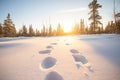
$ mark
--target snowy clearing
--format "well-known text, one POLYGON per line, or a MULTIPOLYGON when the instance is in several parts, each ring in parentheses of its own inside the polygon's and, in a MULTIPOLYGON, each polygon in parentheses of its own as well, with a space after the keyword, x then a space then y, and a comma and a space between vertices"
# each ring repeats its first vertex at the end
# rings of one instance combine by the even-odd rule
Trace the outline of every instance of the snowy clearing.
POLYGON ((44 37, 28 37, 8 38, 0 38, 0 80, 119 80, 120 78, 120 35, 112 34, 103 34, 99 35, 78 35, 74 36, 44 37))

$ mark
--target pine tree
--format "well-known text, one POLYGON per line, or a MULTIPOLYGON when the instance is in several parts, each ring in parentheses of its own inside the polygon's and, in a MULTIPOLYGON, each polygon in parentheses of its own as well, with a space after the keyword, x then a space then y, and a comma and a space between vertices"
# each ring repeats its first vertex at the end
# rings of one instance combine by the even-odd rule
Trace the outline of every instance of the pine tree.
POLYGON ((44 24, 43 27, 41 31, 41 36, 45 36, 46 34, 46 29, 44 24))
POLYGON ((36 36, 41 36, 40 32, 37 28, 36 31, 36 36))
POLYGON ((29 36, 35 36, 35 33, 32 27, 32 25, 30 25, 29 28, 29 36))
POLYGON ((110 25, 111 29, 111 33, 115 33, 115 28, 116 30, 115 25, 113 22, 114 21, 111 21, 111 27, 110 25))
POLYGON ((103 25, 100 29, 100 32, 103 33, 104 33, 103 25))
POLYGON ((110 23, 109 21, 105 28, 105 33, 110 33, 110 23))
POLYGON ((90 33, 88 31, 88 27, 86 27, 85 30, 85 34, 86 34, 90 33))
POLYGON ((23 31, 21 30, 23 29, 19 29, 17 36, 22 36, 23 31))
POLYGON ((64 31, 61 26, 59 22, 57 29, 57 34, 58 36, 63 35, 64 31))
POLYGON ((52 36, 52 27, 50 23, 49 30, 49 36, 52 36))
POLYGON ((55 36, 57 35, 57 32, 54 28, 53 33, 52 35, 55 36))
POLYGON ((101 18, 103 18, 99 15, 98 8, 101 8, 103 6, 99 4, 98 5, 97 0, 93 0, 93 1, 89 3, 89 5, 88 6, 90 10, 91 8, 90 14, 89 12, 90 15, 89 20, 91 20, 92 21, 90 25, 91 25, 92 34, 93 33, 97 32, 96 31, 97 26, 98 28, 98 24, 102 24, 100 21, 101 18))
POLYGON ((0 37, 4 36, 3 35, 3 28, 1 22, 0 24, 0 37))
POLYGON ((4 20, 3 31, 3 33, 5 37, 15 37, 16 35, 16 30, 15 26, 10 18, 10 15, 9 12, 6 20, 4 20))
POLYGON ((73 32, 73 34, 77 34, 81 33, 81 31, 80 27, 78 23, 75 23, 72 30, 73 32))
POLYGON ((22 32, 22 36, 28 36, 27 31, 27 29, 25 25, 23 25, 22 32))
POLYGON ((116 28, 116 31, 114 31, 118 34, 120 34, 120 12, 118 12, 118 14, 117 12, 115 16, 116 18, 115 24, 116 28))
POLYGON ((84 27, 85 29, 84 23, 84 19, 81 19, 80 22, 80 34, 84 34, 84 29, 85 31, 84 27))

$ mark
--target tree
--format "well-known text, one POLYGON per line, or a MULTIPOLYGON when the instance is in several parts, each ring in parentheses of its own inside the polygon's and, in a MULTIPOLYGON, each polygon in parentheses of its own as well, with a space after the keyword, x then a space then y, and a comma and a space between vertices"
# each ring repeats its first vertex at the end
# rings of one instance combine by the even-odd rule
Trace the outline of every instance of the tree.
POLYGON ((28 36, 27 31, 27 29, 25 25, 23 25, 22 32, 22 36, 28 36))
POLYGON ((88 34, 89 32, 88 31, 88 27, 85 28, 85 33, 88 34))
POLYGON ((49 30, 49 36, 52 36, 52 32, 53 34, 51 25, 50 23, 49 30))
POLYGON ((12 21, 10 17, 10 16, 9 12, 6 20, 4 20, 3 31, 3 33, 5 37, 15 37, 16 35, 16 30, 15 26, 12 21))
POLYGON ((89 20, 91 20, 92 21, 90 25, 91 25, 92 29, 92 33, 95 33, 96 29, 98 26, 98 24, 102 24, 100 21, 101 17, 102 18, 99 14, 98 9, 102 7, 103 6, 99 4, 98 5, 97 0, 92 0, 94 1, 90 2, 88 6, 91 11, 89 13, 90 15, 89 20))
POLYGON ((23 29, 19 29, 19 32, 18 30, 17 36, 22 36, 23 31, 21 30, 23 29))
POLYGON ((109 21, 105 28, 105 33, 110 33, 110 23, 109 21))
POLYGON ((46 29, 44 24, 43 27, 41 31, 41 36, 46 36, 46 29))
POLYGON ((84 29, 85 31, 84 27, 85 29, 84 23, 84 19, 81 19, 80 22, 80 34, 84 34, 84 29))
POLYGON ((118 14, 117 12, 115 16, 116 18, 115 24, 116 28, 116 33, 119 34, 120 34, 120 11, 118 14))
POLYGON ((59 23, 57 27, 57 34, 58 36, 63 35, 64 31, 61 26, 60 23, 59 23))
POLYGON ((29 36, 35 36, 35 33, 32 27, 32 25, 30 25, 29 28, 29 36))
POLYGON ((104 33, 103 25, 100 29, 100 33, 104 33))
POLYGON ((0 24, 0 37, 4 36, 3 35, 3 28, 1 22, 0 24))
POLYGON ((39 30, 37 28, 36 30, 36 36, 40 36, 41 35, 39 30))

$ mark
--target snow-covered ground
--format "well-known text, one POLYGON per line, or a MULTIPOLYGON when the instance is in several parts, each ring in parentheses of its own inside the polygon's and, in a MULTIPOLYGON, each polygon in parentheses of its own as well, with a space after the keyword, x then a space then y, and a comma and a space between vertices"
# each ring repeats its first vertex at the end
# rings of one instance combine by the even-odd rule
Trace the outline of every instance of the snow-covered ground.
POLYGON ((100 35, 79 35, 73 36, 53 37, 32 37, 28 38, 24 37, 12 38, 0 38, 0 80, 120 80, 120 35, 110 34, 107 35, 104 34, 100 35))

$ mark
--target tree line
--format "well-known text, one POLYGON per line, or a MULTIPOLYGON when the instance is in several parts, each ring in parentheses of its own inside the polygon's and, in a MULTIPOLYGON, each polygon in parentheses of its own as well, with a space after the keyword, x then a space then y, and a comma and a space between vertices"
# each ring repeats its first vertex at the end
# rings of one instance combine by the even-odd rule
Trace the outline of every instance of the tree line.
MULTIPOLYGON (((15 25, 16 24, 13 24, 11 17, 10 19, 10 14, 8 14, 6 20, 5 19, 3 24, 0 24, 0 37, 13 37, 24 36, 28 37, 35 36, 57 36, 66 35, 81 34, 93 34, 93 27, 89 26, 91 27, 85 26, 85 24, 84 19, 81 19, 79 23, 75 23, 73 27, 72 26, 72 31, 66 33, 65 31, 64 33, 64 30, 60 23, 57 25, 57 29, 53 29, 52 25, 50 23, 49 27, 45 27, 45 25, 43 25, 42 29, 39 31, 38 29, 34 30, 32 25, 29 25, 29 28, 27 29, 26 25, 23 25, 23 27, 17 31, 15 25)), ((113 21, 112 21, 108 22, 108 23, 104 29, 103 26, 97 26, 97 28, 95 28, 95 32, 96 34, 107 33, 116 33, 116 29, 115 24, 113 21)))
POLYGON ((116 21, 109 21, 107 25, 103 27, 103 25, 100 20, 102 19, 102 16, 99 15, 99 13, 98 9, 103 7, 101 6, 103 5, 98 4, 97 0, 93 0, 93 1, 89 3, 88 8, 89 6, 90 12, 87 14, 91 15, 89 16, 89 20, 91 21, 89 28, 87 25, 85 27, 85 23, 84 19, 81 19, 79 23, 75 23, 73 27, 72 26, 72 31, 66 33, 65 31, 64 33, 64 30, 60 23, 58 23, 57 28, 58 29, 54 29, 50 23, 49 27, 46 27, 44 24, 41 30, 39 31, 38 29, 34 30, 32 25, 29 25, 29 28, 27 29, 26 25, 23 25, 23 27, 17 31, 14 23, 13 23, 9 13, 8 14, 2 25, 0 22, 0 37, 11 37, 26 36, 31 36, 29 37, 34 36, 57 36, 66 35, 81 34, 94 34, 109 33, 116 33, 120 34, 120 13, 115 14, 116 17, 118 17, 116 21))

